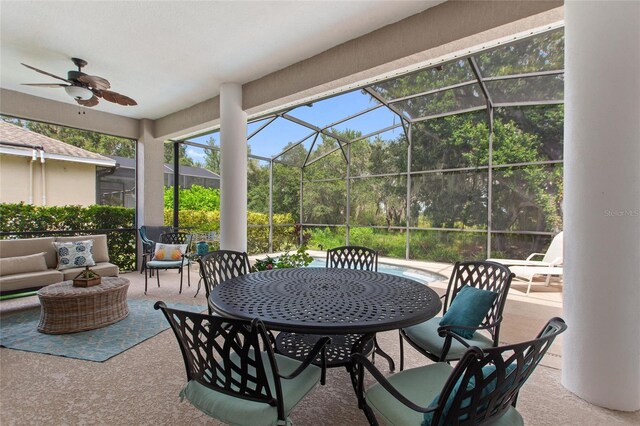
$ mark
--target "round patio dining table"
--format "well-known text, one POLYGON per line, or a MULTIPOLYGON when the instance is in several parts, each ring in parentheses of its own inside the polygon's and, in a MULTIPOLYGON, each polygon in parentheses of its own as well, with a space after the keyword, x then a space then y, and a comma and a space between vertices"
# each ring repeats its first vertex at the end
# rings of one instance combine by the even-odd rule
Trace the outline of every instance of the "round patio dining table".
POLYGON ((379 332, 407 327, 427 320, 435 316, 441 309, 441 302, 436 292, 427 286, 407 278, 379 272, 337 268, 286 268, 247 274, 230 279, 213 289, 210 296, 210 304, 217 313, 224 316, 245 319, 259 318, 271 330, 310 334, 331 335, 361 334, 365 336, 354 350, 361 348, 379 332))

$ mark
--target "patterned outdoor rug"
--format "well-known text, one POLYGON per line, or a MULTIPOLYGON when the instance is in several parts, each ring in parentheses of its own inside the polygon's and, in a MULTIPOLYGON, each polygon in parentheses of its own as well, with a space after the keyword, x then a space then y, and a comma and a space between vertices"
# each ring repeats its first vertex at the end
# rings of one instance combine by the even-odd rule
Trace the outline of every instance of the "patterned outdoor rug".
MULTIPOLYGON (((98 329, 82 332, 68 334, 54 335, 44 334, 37 331, 40 314, 40 309, 32 309, 5 317, 0 322, 0 346, 8 348, 99 362, 103 362, 116 355, 123 352, 169 328, 169 324, 160 310, 154 310, 152 301, 128 299, 129 314, 126 318, 114 324, 98 329)), ((194 312, 206 311, 206 307, 183 304, 167 304, 171 307, 194 312)))

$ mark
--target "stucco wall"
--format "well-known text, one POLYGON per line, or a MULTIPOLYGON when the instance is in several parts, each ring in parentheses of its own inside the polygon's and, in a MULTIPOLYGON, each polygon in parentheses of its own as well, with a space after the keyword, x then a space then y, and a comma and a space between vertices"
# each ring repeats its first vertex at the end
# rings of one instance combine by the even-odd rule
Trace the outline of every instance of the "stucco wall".
MULTIPOLYGON (((86 206, 95 204, 96 196, 96 170, 94 165, 55 160, 48 160, 44 163, 45 173, 46 206, 81 205, 86 206)), ((30 157, 21 157, 10 155, 0 155, 0 202, 7 203, 29 202, 29 169, 30 157)), ((45 205, 43 201, 42 178, 42 167, 40 162, 36 161, 33 165, 33 205, 45 205)))

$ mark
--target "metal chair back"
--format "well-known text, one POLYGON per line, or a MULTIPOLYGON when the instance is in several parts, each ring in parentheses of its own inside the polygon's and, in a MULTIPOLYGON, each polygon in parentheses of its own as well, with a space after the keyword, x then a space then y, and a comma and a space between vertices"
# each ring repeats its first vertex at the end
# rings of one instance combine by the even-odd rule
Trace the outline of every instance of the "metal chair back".
MULTIPOLYGON (((250 272, 250 265, 247 253, 228 250, 218 250, 207 254, 198 259, 200 270, 200 275, 204 282, 206 297, 209 300, 210 293, 216 286, 229 279, 246 274, 250 272)), ((210 315, 212 312, 212 308, 208 305, 210 315)))
POLYGON ((337 268, 360 269, 362 270, 377 271, 378 267, 378 255, 377 251, 366 247, 356 246, 343 246, 330 249, 327 251, 326 260, 326 267, 337 268))
POLYGON ((218 317, 168 308, 163 302, 157 302, 154 307, 162 311, 170 324, 178 341, 183 357, 188 380, 194 380, 210 389, 245 400, 263 402, 277 407, 279 418, 285 420, 281 384, 275 359, 268 335, 262 322, 257 319, 250 321, 218 317), (270 364, 271 373, 265 367, 265 361, 270 364), (266 352, 266 360, 261 354, 266 352))
POLYGON ((444 424, 451 425, 477 425, 497 419, 511 406, 516 404, 518 392, 535 369, 557 336, 568 328, 563 320, 556 317, 549 321, 534 340, 510 345, 481 350, 476 347, 469 349, 453 370, 442 390, 438 404, 439 408, 434 413, 432 425, 444 424))
POLYGON ((456 296, 462 287, 466 285, 480 289, 495 292, 499 295, 483 320, 480 326, 496 325, 487 329, 490 333, 496 346, 498 343, 500 325, 508 291, 510 287, 514 274, 505 266, 496 262, 484 261, 465 261, 455 263, 449 282, 443 305, 443 315, 448 310, 456 296))

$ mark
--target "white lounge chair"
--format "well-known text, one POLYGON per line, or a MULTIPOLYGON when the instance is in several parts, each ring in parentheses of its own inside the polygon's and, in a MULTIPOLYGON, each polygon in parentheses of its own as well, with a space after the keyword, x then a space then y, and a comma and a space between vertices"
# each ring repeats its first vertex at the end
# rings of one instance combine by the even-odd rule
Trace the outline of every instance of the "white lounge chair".
POLYGON ((529 295, 533 279, 536 275, 546 275, 545 286, 549 286, 551 277, 554 276, 563 276, 563 266, 508 266, 511 271, 516 275, 516 279, 526 279, 528 283, 526 295, 529 295))
POLYGON ((561 230, 553 239, 546 252, 547 253, 531 253, 525 260, 513 259, 501 259, 495 258, 486 260, 497 262, 507 266, 516 276, 516 278, 525 279, 528 281, 528 285, 526 294, 529 294, 533 278, 538 275, 546 275, 546 280, 545 285, 548 286, 550 282, 551 276, 563 276, 563 233, 561 230), (538 256, 542 256, 542 260, 532 260, 538 256))
POLYGON ((486 259, 489 261, 497 262, 507 266, 558 266, 563 264, 563 233, 561 230, 553 239, 546 252, 547 253, 531 253, 525 260, 517 259, 486 259), (534 260, 532 259, 537 256, 542 256, 542 260, 534 260))

